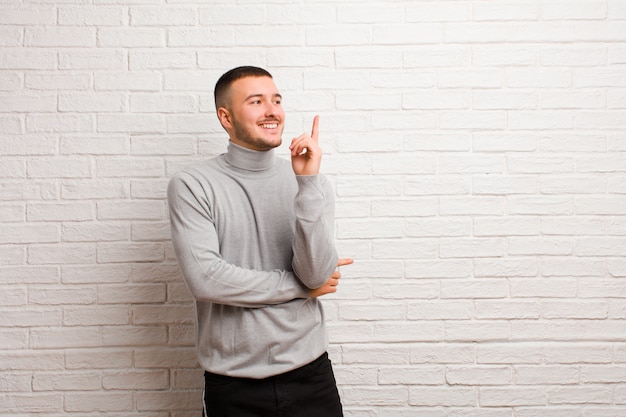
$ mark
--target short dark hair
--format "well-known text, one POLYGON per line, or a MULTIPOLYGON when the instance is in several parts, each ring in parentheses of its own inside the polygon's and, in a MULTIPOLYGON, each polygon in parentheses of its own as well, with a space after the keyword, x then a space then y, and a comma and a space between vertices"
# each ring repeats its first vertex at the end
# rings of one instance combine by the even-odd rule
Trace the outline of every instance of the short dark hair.
POLYGON ((228 91, 233 82, 239 79, 247 77, 266 77, 273 78, 271 74, 267 70, 253 66, 241 66, 232 69, 223 74, 216 83, 214 91, 214 97, 216 109, 224 106, 228 91))

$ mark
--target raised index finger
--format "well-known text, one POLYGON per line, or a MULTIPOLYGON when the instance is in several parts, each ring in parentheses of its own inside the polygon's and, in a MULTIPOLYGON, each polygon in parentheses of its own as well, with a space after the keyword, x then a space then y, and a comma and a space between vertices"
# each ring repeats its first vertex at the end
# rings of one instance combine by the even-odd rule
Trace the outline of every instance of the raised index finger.
POLYGON ((318 129, 319 119, 319 115, 317 115, 314 117, 312 129, 311 138, 317 142, 318 140, 318 129))

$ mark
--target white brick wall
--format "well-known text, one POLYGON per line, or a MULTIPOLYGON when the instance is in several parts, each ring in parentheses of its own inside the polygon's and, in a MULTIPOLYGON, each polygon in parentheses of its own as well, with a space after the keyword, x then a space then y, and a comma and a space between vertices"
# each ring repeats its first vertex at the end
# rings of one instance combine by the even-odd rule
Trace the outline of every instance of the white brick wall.
POLYGON ((223 152, 227 140, 213 113, 212 88, 219 74, 235 65, 250 64, 266 67, 275 75, 288 111, 287 141, 308 127, 314 114, 320 112, 325 171, 335 183, 338 200, 337 237, 341 255, 354 257, 357 263, 345 269, 339 292, 326 299, 333 359, 347 417, 624 417, 626 413, 626 4, 623 0, 343 0, 203 1, 195 0, 71 1, 3 0, 0 11, 0 416, 199 417, 201 380, 193 346, 193 305, 178 271, 169 238, 165 189, 169 176, 181 167, 223 152))

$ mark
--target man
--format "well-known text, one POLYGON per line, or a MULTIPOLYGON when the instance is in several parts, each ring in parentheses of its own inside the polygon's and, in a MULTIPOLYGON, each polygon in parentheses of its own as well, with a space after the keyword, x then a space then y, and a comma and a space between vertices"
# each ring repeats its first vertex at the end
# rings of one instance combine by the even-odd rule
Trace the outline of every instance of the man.
POLYGON ((333 238, 334 196, 330 182, 319 172, 322 152, 318 144, 318 117, 314 117, 312 134, 302 134, 290 143, 291 162, 274 155, 274 149, 281 144, 285 117, 280 95, 270 74, 258 67, 239 67, 226 72, 217 82, 214 93, 217 117, 229 136, 228 151, 218 157, 183 170, 171 179, 168 189, 173 244, 185 280, 196 301, 198 318, 197 351, 200 364, 205 370, 205 412, 208 417, 329 417, 342 416, 342 409, 331 365, 326 352, 328 342, 324 322, 324 313, 318 297, 335 292, 340 275, 336 267, 352 263, 351 259, 338 259, 333 238))

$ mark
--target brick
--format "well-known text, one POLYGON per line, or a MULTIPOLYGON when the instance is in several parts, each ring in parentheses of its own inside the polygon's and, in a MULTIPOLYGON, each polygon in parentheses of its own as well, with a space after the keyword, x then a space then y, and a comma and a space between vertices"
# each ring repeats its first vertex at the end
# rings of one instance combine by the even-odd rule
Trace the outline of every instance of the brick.
POLYGON ((3 69, 28 70, 51 70, 56 68, 57 64, 57 56, 55 52, 45 48, 4 48, 0 53, 0 68, 3 69))
POLYGON ((473 9, 473 19, 476 21, 505 21, 510 20, 514 21, 533 20, 537 20, 539 16, 540 7, 536 2, 530 1, 518 1, 514 2, 498 3, 485 2, 476 4, 473 9))
POLYGON ((25 263, 26 257, 26 252, 25 248, 16 246, 10 246, 6 247, 0 247, 0 262, 4 265, 20 265, 25 263))
POLYGON ((71 244, 66 244, 30 245, 28 252, 28 262, 33 265, 56 264, 66 264, 87 263, 95 261, 95 247, 90 244, 79 244, 73 243, 71 244))
POLYGON ((0 396, 0 406, 4 410, 10 412, 14 415, 21 412, 34 413, 46 413, 48 414, 63 411, 63 395, 59 393, 29 393, 12 393, 0 396))
POLYGON ((65 360, 67 369, 73 370, 80 369, 85 369, 89 370, 98 369, 105 369, 128 368, 132 367, 132 352, 127 349, 104 349, 99 348, 95 349, 65 349, 65 360))
POLYGON ((458 111, 444 111, 441 115, 441 129, 488 129, 503 129, 507 123, 507 115, 501 111, 470 111, 466 112, 458 111))
POLYGON ((626 76, 622 73, 611 68, 605 68, 600 67, 586 70, 579 70, 574 73, 573 82, 573 86, 577 88, 598 87, 622 87, 626 86, 626 76))
MULTIPOLYGON (((29 342, 29 330, 26 328, 22 329, 0 329, 0 349, 5 350, 22 350, 28 348, 29 342)), ((3 365, 1 369, 13 369, 14 364, 9 367, 7 365, 3 365)), ((4 355, 0 355, 0 358, 3 358, 4 355)))
POLYGON ((22 82, 23 76, 17 72, 4 71, 0 76, 0 91, 12 92, 21 89, 22 82))
POLYGON ((141 324, 182 323, 193 323, 195 316, 195 307, 190 305, 188 306, 174 305, 176 306, 134 306, 132 310, 133 324, 141 324))
POLYGON ((94 287, 85 287, 77 286, 73 287, 69 286, 64 286, 61 287, 32 288, 29 294, 29 300, 30 304, 49 305, 78 304, 93 304, 96 299, 96 293, 94 287))
MULTIPOLYGON (((256 5, 250 4, 245 7, 239 5, 235 6, 225 5, 218 5, 210 7, 201 7, 198 12, 200 25, 205 26, 230 25, 262 25, 266 20, 266 8, 262 5, 256 5)), ((294 22, 293 18, 297 15, 308 15, 311 20, 307 23, 323 23, 314 19, 317 17, 322 17, 324 11, 329 12, 328 8, 319 8, 308 6, 292 7, 286 5, 274 11, 276 20, 294 22)))
POLYGON ((45 326, 52 326, 59 325, 61 322, 62 311, 59 309, 38 309, 32 308, 16 310, 2 308, 2 317, 0 320, 0 326, 5 327, 22 327, 45 326))
POLYGON ((33 178, 78 178, 91 176, 91 164, 89 160, 81 158, 39 158, 28 161, 27 166, 29 176, 33 178))
POLYGON ((102 386, 108 390, 157 390, 169 388, 169 375, 167 371, 163 370, 131 370, 129 371, 104 372, 102 379, 102 386))
MULTIPOLYGON (((249 34, 238 26, 224 26, 221 30, 213 27, 192 28, 188 27, 177 27, 168 29, 167 34, 167 46, 171 48, 192 47, 224 47, 233 46, 235 37, 241 40, 240 46, 257 46, 258 44, 253 41, 254 35, 249 34)), ((160 61, 153 61, 162 68, 193 68, 192 58, 196 55, 179 53, 179 54, 188 65, 176 64, 171 58, 175 56, 173 52, 160 54, 160 61)), ((282 45, 288 45, 290 42, 283 42, 282 45)))
POLYGON ((3 296, 0 300, 0 305, 5 306, 21 306, 27 304, 27 291, 26 287, 17 287, 8 285, 0 287, 2 290, 3 296))
POLYGON ((576 3, 574 7, 566 2, 562 1, 556 1, 548 5, 544 5, 541 9, 541 18, 545 20, 564 20, 599 19, 606 19, 607 9, 606 5, 599 5, 595 2, 591 1, 581 1, 576 3))
POLYGON ((10 243, 14 244, 33 243, 50 243, 59 241, 59 226, 52 224, 22 224, 0 223, 0 244, 6 244, 10 243))
POLYGON ((475 277, 534 277, 538 275, 538 261, 534 259, 522 259, 522 260, 511 258, 481 258, 475 260, 474 273, 475 277))
MULTIPOLYGON (((374 216, 402 217, 431 216, 436 215, 438 210, 438 204, 436 198, 416 198, 414 199, 377 199, 371 201, 371 214, 374 216)), ((336 217, 358 217, 358 208, 362 205, 358 203, 346 207, 346 216, 341 216, 336 213, 336 217)), ((365 206, 363 204, 363 216, 367 215, 365 206)), ((339 204, 337 208, 341 207, 339 204)))
POLYGON ((441 282, 441 298, 460 299, 467 297, 474 298, 482 298, 486 299, 493 298, 503 298, 507 296, 507 284, 504 279, 494 278, 489 279, 471 280, 449 279, 441 282))
POLYGON ((12 178, 21 179, 26 178, 26 167, 23 161, 18 160, 6 159, 4 165, 0 169, 0 178, 12 178))
POLYGON ((78 132, 92 132, 94 124, 92 117, 88 115, 60 114, 53 114, 49 115, 43 114, 26 115, 26 129, 30 132, 46 132, 55 133, 78 132))
POLYGON ((534 406, 546 404, 546 396, 545 389, 538 387, 521 388, 499 387, 495 388, 489 387, 480 388, 480 403, 482 406, 493 407, 501 406, 504 404, 516 406, 534 406))
POLYGON ((470 192, 471 182, 469 178, 461 176, 453 176, 449 175, 443 176, 438 175, 436 176, 417 176, 406 179, 404 185, 405 193, 408 195, 418 195, 422 196, 427 195, 443 195, 466 194, 470 192))
POLYGON ((19 27, 15 26, 16 27, 0 27, 0 46, 14 47, 23 45, 23 32, 19 27))
POLYGON ((194 347, 184 348, 177 348, 165 347, 161 348, 149 347, 139 347, 135 349, 135 366, 141 368, 167 368, 172 367, 178 369, 194 369, 198 367, 198 364, 194 347))
POLYGON ((121 112, 126 110, 126 97, 121 94, 81 94, 75 93, 73 94, 60 94, 58 98, 58 108, 60 112, 97 112, 101 113, 112 112, 121 112))
POLYGON ((528 218, 525 217, 521 218, 477 218, 473 223, 473 232, 475 236, 510 236, 539 235, 541 230, 541 223, 538 217, 532 217, 528 218))
POLYGON ((132 241, 168 241, 171 237, 170 223, 166 221, 164 222, 142 222, 138 224, 132 224, 131 229, 132 241))
POLYGON ((461 22, 454 22, 443 26, 443 41, 446 43, 468 43, 472 42, 479 43, 493 43, 507 41, 507 26, 502 23, 484 23, 480 24, 461 22))
MULTIPOLYGON (((366 54, 356 48, 336 53, 336 62, 337 68, 342 69, 367 68, 375 68, 379 67, 384 68, 399 68, 402 64, 402 55, 400 51, 389 49, 375 50, 366 54)), ((378 108, 385 108, 382 106, 378 108)))
POLYGON ((58 9, 58 25, 81 26, 121 26, 125 21, 124 8, 120 7, 106 7, 102 6, 92 7, 82 5, 81 7, 73 6, 63 6, 58 9))
POLYGON ((30 390, 31 384, 31 375, 29 374, 14 373, 2 372, 0 375, 0 389, 2 389, 2 392, 15 392, 26 391, 30 390))
POLYGON ((548 402, 552 404, 588 404, 592 403, 599 404, 613 404, 613 391, 611 387, 602 386, 596 387, 592 386, 582 387, 571 387, 563 386, 561 387, 549 387, 546 391, 548 402))
POLYGON ((537 95, 534 93, 500 92, 482 91, 477 91, 472 94, 472 108, 478 110, 509 110, 532 109, 536 108, 538 103, 537 95))
POLYGON ((23 25, 27 26, 32 25, 53 25, 56 20, 55 8, 43 6, 23 7, 16 7, 2 6, 0 9, 0 24, 23 25))
POLYGON ((409 396, 408 404, 419 407, 435 407, 439 406, 466 407, 475 406, 477 395, 476 388, 472 387, 452 387, 448 386, 434 387, 410 387, 409 396))
POLYGON ((127 58, 124 52, 117 49, 107 49, 103 48, 91 49, 84 49, 78 48, 76 49, 64 49, 59 52, 59 65, 60 69, 69 70, 119 70, 125 67, 125 63, 127 62, 127 58))
POLYGON ((198 19, 198 14, 197 9, 193 7, 175 6, 174 7, 162 6, 155 7, 151 6, 140 6, 136 7, 132 6, 130 9, 130 24, 134 26, 191 26, 197 23, 198 19))
POLYGON ((148 326, 144 327, 132 326, 107 326, 102 328, 102 342, 104 346, 143 346, 164 345, 167 339, 167 328, 164 326, 148 326))
POLYGON ((566 21, 549 22, 545 21, 531 22, 513 23, 509 25, 510 30, 508 34, 508 40, 512 42, 573 42, 575 39, 575 27, 574 23, 566 21))
POLYGON ((76 27, 54 27, 52 28, 26 28, 24 42, 27 47, 31 46, 38 47, 96 47, 96 32, 95 28, 76 27))
POLYGON ((420 385, 435 385, 442 384, 444 380, 444 368, 437 366, 421 367, 384 367, 378 370, 378 385, 409 385, 419 380, 420 385))
POLYGON ((166 42, 166 36, 165 31, 159 28, 144 28, 130 27, 126 28, 117 27, 113 28, 102 28, 98 29, 97 40, 98 46, 103 47, 145 48, 155 48, 164 47, 166 42))
POLYGON ((82 74, 30 73, 26 73, 24 76, 24 85, 27 89, 40 91, 55 90, 86 90, 90 88, 91 82, 91 76, 88 74, 82 74))
POLYGON ((442 39, 445 35, 445 30, 442 24, 438 23, 430 23, 410 24, 400 23, 398 24, 386 24, 374 25, 372 33, 372 43, 375 45, 403 45, 407 44, 411 45, 420 44, 436 44, 441 43, 442 39))
POLYGON ((204 384, 204 378, 202 370, 174 370, 172 377, 172 388, 177 389, 196 389, 204 384))
POLYGON ((145 94, 139 95, 130 95, 130 111, 134 113, 194 113, 197 109, 197 104, 195 98, 190 95, 149 95, 145 94))
POLYGON ((421 301, 418 303, 409 304, 408 307, 407 318, 411 320, 462 320, 471 318, 473 309, 470 302, 462 301, 457 302, 451 301, 442 302, 434 301, 429 301, 425 302, 421 301))
POLYGON ((159 177, 163 175, 164 170, 163 161, 157 159, 145 158, 132 160, 129 158, 110 158, 97 161, 97 170, 98 176, 106 178, 133 177, 159 177))
POLYGON ((55 328, 39 328, 31 329, 31 347, 38 349, 76 348, 92 347, 101 345, 101 330, 96 327, 83 327, 63 328, 57 327, 55 328))
POLYGON ((93 372, 88 372, 70 373, 66 372, 61 374, 57 373, 36 373, 33 377, 32 383, 34 391, 94 391, 100 389, 101 385, 100 374, 93 372))
POLYGON ((160 220, 164 218, 164 203, 160 201, 136 201, 118 202, 116 203, 104 201, 97 204, 98 219, 105 220, 160 220))
POLYGON ((471 20, 472 16, 472 7, 468 4, 449 4, 443 3, 441 4, 428 2, 430 3, 418 4, 411 4, 407 6, 405 17, 408 22, 454 22, 471 20))
POLYGON ((476 197, 468 197, 464 198, 458 197, 441 198, 440 203, 440 213, 447 215, 500 215, 504 214, 504 200, 498 197, 478 196, 476 197))
POLYGON ((64 200, 108 199, 123 199, 128 197, 130 193, 128 184, 124 181, 114 180, 66 180, 61 183, 61 195, 64 200))
POLYGON ((567 48, 550 48, 542 49, 539 53, 539 60, 543 66, 566 66, 570 67, 585 66, 585 67, 602 65, 607 59, 607 52, 605 48, 591 47, 569 47, 567 48))
POLYGON ((509 385, 512 381, 512 369, 507 366, 447 366, 445 372, 446 382, 451 385, 471 385, 475 386, 488 385, 509 385))
POLYGON ((404 16, 403 9, 398 6, 390 6, 384 7, 373 5, 371 6, 364 4, 357 7, 353 6, 342 6, 337 9, 337 20, 342 23, 385 23, 402 22, 404 16))
POLYGON ((337 194, 340 196, 398 196, 401 192, 401 184, 399 180, 382 178, 377 180, 360 179, 351 181, 347 180, 342 181, 337 184, 337 194))
POLYGON ((542 255, 548 256, 550 255, 559 256, 565 256, 570 255, 574 252, 573 243, 569 239, 547 238, 541 237, 537 238, 529 237, 517 237, 508 240, 508 254, 515 256, 542 255))
POLYGON ((578 178, 570 177, 568 178, 554 178, 542 179, 539 187, 542 193, 547 194, 592 194, 596 193, 600 190, 606 189, 606 184, 603 178, 578 178))
POLYGON ((101 91, 160 91, 162 75, 157 72, 132 71, 130 72, 119 72, 121 73, 110 72, 96 73, 94 77, 95 83, 95 89, 101 91))
POLYGON ((346 24, 336 25, 324 25, 316 26, 314 30, 308 30, 305 32, 306 46, 322 46, 326 47, 335 46, 357 46, 370 44, 372 37, 370 28, 366 26, 355 24, 346 24))
POLYGON ((144 392, 138 393, 136 397, 137 409, 141 411, 158 410, 164 409, 167 410, 193 410, 198 408, 198 404, 201 404, 202 400, 202 393, 199 389, 198 391, 179 391, 157 392, 144 392))
POLYGON ((167 183, 167 179, 160 179, 152 180, 149 179, 145 180, 131 180, 131 195, 133 198, 146 199, 164 199, 166 196, 167 183))
POLYGON ((165 124, 163 118, 159 115, 127 114, 100 114, 97 118, 97 131, 101 133, 156 133, 165 131, 165 124))
POLYGON ((65 394, 65 410, 71 412, 110 412, 133 411, 133 397, 131 393, 100 392, 94 393, 86 393, 74 392, 65 394))
POLYGON ((525 342, 515 343, 501 343, 500 342, 477 345, 476 360, 478 364, 541 364, 544 348, 543 344, 525 342))

